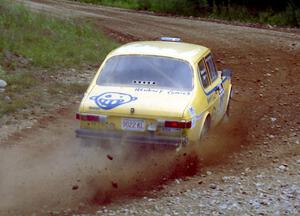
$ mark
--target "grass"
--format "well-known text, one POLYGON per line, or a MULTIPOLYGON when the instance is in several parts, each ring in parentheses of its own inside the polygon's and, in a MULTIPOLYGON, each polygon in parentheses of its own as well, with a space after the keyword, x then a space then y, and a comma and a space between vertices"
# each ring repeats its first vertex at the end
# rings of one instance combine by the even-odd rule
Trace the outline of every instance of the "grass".
POLYGON ((71 95, 80 94, 84 92, 87 86, 77 83, 63 84, 62 80, 55 81, 48 79, 51 75, 56 74, 63 68, 81 68, 85 65, 90 64, 99 64, 111 50, 118 45, 106 37, 101 32, 93 30, 92 24, 78 20, 72 19, 64 20, 48 16, 48 15, 31 12, 22 5, 11 1, 1 0, 0 3, 0 79, 5 80, 8 84, 4 93, 0 93, 0 117, 6 114, 18 111, 22 109, 34 106, 47 100, 49 96, 45 92, 55 96, 56 89, 60 89, 64 95, 71 95))
POLYGON ((37 80, 34 78, 33 73, 26 71, 27 72, 22 72, 15 74, 9 74, 8 72, 4 71, 2 67, 0 65, 0 79, 4 79, 7 83, 8 84, 6 88, 4 93, 0 93, 0 117, 1 117, 6 114, 15 112, 18 110, 26 108, 27 106, 31 101, 30 100, 36 95, 34 94, 30 94, 32 95, 26 97, 24 93, 29 90, 34 86, 37 84, 37 80))
POLYGON ((2 99, 1 101, 0 99, 0 116, 1 118, 4 114, 13 113, 21 109, 22 109, 26 108, 27 100, 24 98, 20 98, 17 100, 13 100, 15 101, 8 102, 2 99))
POLYGON ((55 83, 55 85, 53 85, 49 88, 48 89, 48 93, 51 93, 49 94, 54 95, 61 94, 65 92, 65 89, 68 89, 69 92, 73 94, 80 94, 84 92, 87 88, 88 86, 87 84, 77 83, 68 83, 70 84, 62 83, 55 83))
POLYGON ((117 46, 100 33, 93 30, 91 25, 81 22, 83 21, 69 20, 65 21, 42 14, 36 14, 29 11, 23 6, 1 1, 0 6, 0 27, 1 31, 0 38, 0 45, 2 64, 4 58, 3 53, 8 51, 16 55, 22 56, 28 59, 33 66, 44 67, 68 67, 77 65, 83 62, 90 63, 98 62, 102 60, 108 51, 117 46))

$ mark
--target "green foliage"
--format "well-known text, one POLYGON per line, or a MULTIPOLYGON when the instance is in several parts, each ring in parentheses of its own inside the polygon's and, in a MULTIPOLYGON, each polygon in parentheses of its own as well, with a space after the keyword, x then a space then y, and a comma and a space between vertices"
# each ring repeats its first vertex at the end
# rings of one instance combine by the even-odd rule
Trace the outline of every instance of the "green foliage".
POLYGON ((110 50, 117 46, 100 33, 93 30, 91 26, 82 22, 71 20, 64 21, 59 19, 40 14, 31 13, 21 5, 12 4, 5 1, 1 1, 0 6, 0 51, 2 51, 2 55, 0 58, 0 63, 5 66, 4 62, 5 58, 4 53, 9 52, 17 56, 21 56, 30 60, 32 66, 54 68, 78 65, 82 63, 91 63, 100 62, 110 50))
POLYGON ((208 6, 207 1, 208 0, 163 0, 165 1, 157 0, 102 0, 80 0, 78 1, 89 3, 100 4, 125 8, 143 10, 147 10, 151 11, 169 13, 173 14, 188 15, 194 15, 200 12, 198 11, 208 6))
MULTIPOLYGON (((139 0, 80 0, 81 2, 97 4, 102 4, 104 5, 118 7, 130 9, 139 9, 139 0)), ((145 0, 148 1, 150 0, 145 0)))
POLYGON ((263 23, 267 23, 272 25, 285 26, 300 26, 300 9, 295 7, 289 3, 285 10, 280 12, 276 12, 270 8, 264 11, 256 13, 252 12, 244 6, 234 6, 226 5, 218 6, 214 3, 212 12, 210 17, 214 18, 218 18, 228 20, 237 20, 242 22, 263 23))
POLYGON ((215 4, 213 7, 213 10, 210 16, 212 18, 216 18, 233 21, 236 20, 244 22, 256 21, 255 20, 251 15, 248 10, 244 7, 237 6, 235 7, 229 7, 225 6, 217 7, 215 4))
POLYGON ((259 15, 259 21, 262 23, 269 23, 274 25, 285 26, 300 26, 300 8, 295 8, 290 4, 289 4, 286 9, 286 10, 279 13, 274 13, 274 11, 270 10, 263 12, 262 11, 259 15))
POLYGON ((300 1, 292 0, 277 0, 279 1, 267 0, 263 1, 259 0, 185 0, 128 0, 124 1, 116 0, 80 0, 80 1, 120 7, 127 8, 160 12, 182 15, 206 16, 233 21, 268 23, 273 25, 286 26, 300 26, 300 1))
POLYGON ((168 0, 162 1, 156 0, 152 0, 148 6, 150 8, 146 8, 143 1, 140 0, 139 2, 139 6, 141 4, 143 8, 149 10, 157 12, 165 12, 175 14, 181 14, 188 15, 190 12, 191 8, 191 4, 188 2, 184 0, 168 0))

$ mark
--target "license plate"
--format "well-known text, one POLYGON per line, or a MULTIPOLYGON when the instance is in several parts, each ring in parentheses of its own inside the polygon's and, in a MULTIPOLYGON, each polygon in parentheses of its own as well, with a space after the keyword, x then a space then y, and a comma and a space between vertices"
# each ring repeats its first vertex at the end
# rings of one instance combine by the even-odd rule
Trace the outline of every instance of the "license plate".
POLYGON ((122 122, 121 125, 123 130, 136 131, 144 131, 145 129, 145 121, 142 119, 134 119, 124 118, 123 120, 122 118, 122 122))

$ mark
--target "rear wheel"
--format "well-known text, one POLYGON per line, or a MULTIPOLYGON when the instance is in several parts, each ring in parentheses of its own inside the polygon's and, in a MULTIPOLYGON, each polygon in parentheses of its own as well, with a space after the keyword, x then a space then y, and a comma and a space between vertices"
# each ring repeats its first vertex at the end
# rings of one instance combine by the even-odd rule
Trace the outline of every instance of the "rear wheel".
POLYGON ((203 127, 201 131, 200 139, 201 139, 205 138, 209 130, 210 126, 210 117, 208 116, 205 121, 203 127))
POLYGON ((231 99, 229 99, 226 111, 225 115, 228 117, 230 116, 231 104, 231 99))
POLYGON ((225 113, 227 116, 228 118, 230 116, 231 106, 231 100, 233 96, 233 89, 231 89, 230 92, 229 98, 227 106, 226 113, 225 113))
POLYGON ((231 110, 231 98, 229 98, 229 99, 225 113, 223 117, 222 122, 225 123, 229 121, 230 114, 231 110))

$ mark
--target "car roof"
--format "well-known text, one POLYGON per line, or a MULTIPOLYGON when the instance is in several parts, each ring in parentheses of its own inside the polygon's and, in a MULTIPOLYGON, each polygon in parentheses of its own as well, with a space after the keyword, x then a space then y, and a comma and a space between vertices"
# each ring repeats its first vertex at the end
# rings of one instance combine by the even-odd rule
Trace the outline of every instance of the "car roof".
POLYGON ((123 55, 149 55, 162 56, 176 58, 192 62, 196 61, 210 50, 206 47, 189 43, 179 42, 154 41, 144 41, 142 42, 135 42, 126 44, 116 49, 110 53, 110 56, 123 55))

